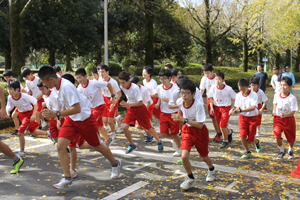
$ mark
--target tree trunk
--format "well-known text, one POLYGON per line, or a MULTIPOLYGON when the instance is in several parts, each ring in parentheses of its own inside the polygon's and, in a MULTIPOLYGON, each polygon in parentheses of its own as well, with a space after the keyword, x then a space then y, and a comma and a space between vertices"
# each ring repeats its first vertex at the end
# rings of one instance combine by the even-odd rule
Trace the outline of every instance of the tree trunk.
POLYGON ((48 62, 50 66, 55 66, 56 62, 55 64, 55 55, 56 51, 54 50, 50 50, 49 48, 49 57, 48 62))
POLYGON ((15 1, 10 0, 9 3, 9 13, 10 33, 11 54, 12 66, 12 70, 14 74, 18 77, 20 75, 20 71, 21 67, 25 65, 25 53, 24 48, 23 27, 23 22, 21 16, 20 18, 20 13, 22 9, 21 4, 21 0, 13 0, 15 1))
POLYGON ((275 61, 276 66, 279 67, 279 66, 281 62, 281 54, 277 52, 276 54, 275 61))
POLYGON ((246 37, 243 41, 243 71, 246 72, 247 72, 248 68, 248 48, 249 50, 247 39, 246 37))
POLYGON ((100 50, 96 52, 96 66, 100 65, 102 62, 102 57, 101 48, 100 50))
POLYGON ((67 53, 65 62, 65 66, 64 71, 73 71, 73 70, 71 66, 71 58, 69 53, 67 53))
POLYGON ((300 42, 298 45, 297 54, 296 63, 294 68, 295 72, 299 72, 300 58, 300 42))
POLYGON ((210 63, 213 64, 212 53, 212 43, 210 25, 210 2, 209 0, 205 0, 206 16, 206 22, 205 33, 205 37, 206 47, 205 45, 206 51, 206 63, 210 63))
POLYGON ((11 52, 4 52, 5 60, 5 69, 11 69, 11 52))
MULTIPOLYGON (((154 18, 153 14, 146 12, 145 18, 146 20, 146 26, 145 43, 145 66, 149 66, 154 67, 154 30, 153 26, 154 22, 154 18)), ((151 8, 147 8, 150 9, 151 11, 151 8)))
POLYGON ((285 66, 291 66, 291 51, 292 50, 288 49, 286 51, 286 61, 285 66))

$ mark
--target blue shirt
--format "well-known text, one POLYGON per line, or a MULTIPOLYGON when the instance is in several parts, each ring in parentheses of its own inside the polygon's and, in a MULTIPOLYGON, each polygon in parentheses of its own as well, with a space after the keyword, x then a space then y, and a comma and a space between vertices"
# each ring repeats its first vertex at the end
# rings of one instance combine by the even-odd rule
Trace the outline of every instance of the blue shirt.
POLYGON ((257 72, 254 74, 254 78, 255 77, 259 79, 259 87, 257 87, 265 92, 266 90, 266 80, 268 80, 268 76, 267 73, 263 72, 261 73, 257 72))

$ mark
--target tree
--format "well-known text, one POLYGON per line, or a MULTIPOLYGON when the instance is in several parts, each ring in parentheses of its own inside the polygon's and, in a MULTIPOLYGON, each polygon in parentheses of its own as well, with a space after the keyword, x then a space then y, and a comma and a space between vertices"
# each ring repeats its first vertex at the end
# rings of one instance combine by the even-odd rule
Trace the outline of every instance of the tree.
MULTIPOLYGON (((10 42, 9 37, 10 39, 9 30, 9 22, 5 19, 1 17, 0 18, 0 25, 1 29, 0 34, 0 52, 3 53, 3 54, 5 58, 5 69, 11 69, 11 53, 10 42)), ((0 8, 6 12, 8 12, 8 5, 0 4, 0 8)))
POLYGON ((34 0, 28 0, 24 7, 23 8, 21 0, 9 0, 9 11, 7 14, 1 11, 0 12, 0 16, 1 16, 9 21, 10 31, 10 40, 11 52, 12 66, 12 70, 15 74, 19 75, 20 73, 20 69, 25 63, 24 39, 23 32, 23 20, 26 14, 31 6, 34 2, 34 0))

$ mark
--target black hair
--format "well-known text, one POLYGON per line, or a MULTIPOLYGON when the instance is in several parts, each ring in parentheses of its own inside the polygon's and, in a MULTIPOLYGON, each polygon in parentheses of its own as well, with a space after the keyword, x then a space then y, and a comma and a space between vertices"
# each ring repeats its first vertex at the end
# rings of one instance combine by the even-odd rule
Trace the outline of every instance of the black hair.
POLYGON ((129 72, 125 71, 121 71, 123 72, 120 72, 118 76, 119 80, 125 80, 126 82, 130 79, 130 75, 129 72))
POLYGON ((61 71, 61 68, 58 66, 53 66, 53 68, 55 72, 56 73, 61 71))
POLYGON ((23 76, 21 77, 25 77, 33 73, 32 72, 29 68, 24 68, 24 70, 23 70, 21 75, 23 76))
POLYGON ((109 67, 108 66, 104 64, 101 64, 97 66, 97 68, 98 70, 103 69, 107 72, 108 70, 109 72, 109 67))
POLYGON ((180 86, 180 89, 183 89, 190 90, 192 94, 196 91, 196 85, 193 81, 189 80, 185 80, 187 81, 182 82, 180 86))
POLYGON ((188 76, 184 75, 179 75, 177 78, 176 82, 179 88, 180 88, 181 83, 186 81, 189 80, 188 76))
POLYGON ((20 91, 20 82, 16 79, 13 79, 9 80, 6 84, 7 88, 13 88, 14 90, 19 89, 19 93, 20 91))
POLYGON ((250 84, 253 83, 254 84, 258 84, 259 86, 259 79, 256 77, 254 77, 250 79, 250 84))
POLYGON ((177 76, 178 74, 178 70, 176 68, 171 68, 173 69, 170 69, 172 77, 173 76, 177 76))
POLYGON ((139 78, 135 75, 131 75, 130 80, 130 82, 137 84, 139 82, 139 78))
POLYGON ((53 78, 57 78, 56 72, 54 71, 53 67, 45 65, 46 66, 41 67, 38 73, 39 78, 42 79, 47 80, 51 77, 53 78))
POLYGON ((98 74, 97 69, 98 68, 93 68, 92 70, 92 74, 98 74))
POLYGON ((168 69, 164 69, 160 70, 160 71, 158 75, 160 76, 164 76, 171 77, 172 75, 170 70, 168 69))
POLYGON ((256 66, 259 66, 263 68, 263 64, 260 63, 256 66))
POLYGON ((217 72, 216 75, 216 77, 221 77, 222 79, 223 81, 225 77, 224 73, 220 72, 217 72))
POLYGON ((63 78, 70 81, 72 84, 75 84, 75 79, 73 75, 69 74, 65 74, 61 77, 63 78))
POLYGON ((9 77, 13 76, 13 72, 9 69, 6 69, 3 73, 4 78, 5 76, 9 76, 9 77))
POLYGON ((248 79, 244 78, 241 78, 238 82, 238 86, 242 86, 240 87, 247 86, 248 87, 249 86, 249 82, 248 79))
POLYGON ((182 72, 183 75, 183 70, 179 69, 178 72, 182 72))
POLYGON ((278 70, 280 69, 276 66, 275 65, 272 69, 275 70, 273 69, 278 70))
POLYGON ((292 86, 292 79, 291 78, 287 76, 283 76, 281 79, 281 81, 285 81, 289 86, 292 86))
POLYGON ((168 67, 170 70, 173 69, 173 65, 169 64, 166 64, 165 67, 168 67))
POLYGON ((212 64, 208 63, 207 63, 203 65, 202 70, 203 71, 213 71, 214 70, 212 64))
POLYGON ((48 89, 48 87, 44 85, 42 81, 39 79, 37 83, 37 85, 40 89, 40 87, 44 87, 48 89))
POLYGON ((86 75, 86 70, 84 68, 80 68, 76 70, 75 75, 79 75, 86 76, 87 74, 86 75))
POLYGON ((150 66, 145 66, 143 69, 147 71, 148 74, 150 74, 150 78, 152 76, 153 72, 153 68, 150 66))

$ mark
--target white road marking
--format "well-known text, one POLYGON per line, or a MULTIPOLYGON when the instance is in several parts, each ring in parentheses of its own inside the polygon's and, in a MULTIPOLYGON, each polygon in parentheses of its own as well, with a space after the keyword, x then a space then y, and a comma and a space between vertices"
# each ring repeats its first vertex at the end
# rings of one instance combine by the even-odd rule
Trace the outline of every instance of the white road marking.
POLYGON ((240 191, 232 189, 232 188, 237 184, 239 183, 235 181, 233 182, 224 188, 225 187, 215 187, 215 189, 218 189, 228 191, 233 193, 237 193, 240 191))
POLYGON ((144 186, 145 186, 149 184, 143 181, 140 181, 136 183, 119 191, 112 194, 100 200, 116 200, 121 198, 139 189, 144 186))
POLYGON ((294 191, 285 191, 286 194, 285 195, 290 198, 295 199, 300 199, 299 197, 294 196, 294 194, 300 195, 300 192, 294 191))
POLYGON ((126 165, 122 167, 123 169, 131 171, 136 171, 141 169, 145 167, 150 165, 150 163, 144 164, 145 163, 140 164, 139 162, 135 162, 134 165, 126 165), (142 165, 139 167, 137 166, 142 165))
POLYGON ((44 146, 50 145, 52 143, 44 143, 46 144, 34 145, 36 146, 25 147, 25 150, 32 149, 44 146))

